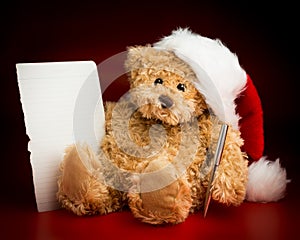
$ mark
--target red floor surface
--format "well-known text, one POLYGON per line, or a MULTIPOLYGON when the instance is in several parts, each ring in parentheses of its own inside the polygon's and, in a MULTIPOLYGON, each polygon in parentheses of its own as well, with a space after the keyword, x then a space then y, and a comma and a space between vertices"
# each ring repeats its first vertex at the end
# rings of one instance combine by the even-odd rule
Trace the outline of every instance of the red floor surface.
POLYGON ((77 239, 254 239, 299 239, 298 231, 299 225, 299 221, 298 217, 300 212, 299 204, 299 194, 295 197, 295 193, 288 196, 280 202, 263 204, 257 203, 244 203, 239 207, 227 207, 216 205, 214 202, 210 207, 208 214, 204 219, 201 212, 189 216, 184 223, 172 226, 154 226, 142 223, 133 217, 129 211, 110 214, 105 216, 83 217, 76 216, 64 210, 58 210, 49 212, 39 213, 32 207, 16 205, 1 206, 1 233, 2 239, 36 239, 40 240, 77 239))

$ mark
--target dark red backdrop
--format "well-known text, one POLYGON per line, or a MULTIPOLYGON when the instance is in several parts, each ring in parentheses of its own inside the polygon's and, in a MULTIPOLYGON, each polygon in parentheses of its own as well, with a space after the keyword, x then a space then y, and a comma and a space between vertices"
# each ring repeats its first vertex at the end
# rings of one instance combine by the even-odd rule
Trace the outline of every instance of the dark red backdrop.
MULTIPOLYGON (((8 209, 0 218, 1 222, 12 223, 16 221, 30 221, 30 216, 35 217, 34 224, 39 225, 43 215, 35 215, 35 204, 30 162, 27 148, 28 138, 26 134, 17 82, 15 64, 25 62, 92 60, 98 64, 107 58, 126 49, 129 45, 152 43, 178 27, 189 27, 194 31, 208 37, 221 39, 232 51, 237 53, 241 64, 252 78, 260 94, 264 110, 265 126, 265 154, 272 159, 279 157, 287 169, 289 177, 293 179, 289 195, 292 202, 299 197, 299 184, 298 142, 298 89, 297 59, 299 52, 299 45, 296 38, 298 27, 296 6, 273 2, 272 5, 262 4, 258 1, 246 1, 242 3, 219 3, 215 1, 210 4, 187 0, 183 1, 116 1, 112 0, 107 2, 97 1, 66 2, 44 1, 22 1, 8 2, 0 8, 0 24, 1 30, 0 45, 1 115, 2 142, 1 147, 3 153, 0 170, 1 194, 1 205, 8 209), (28 212, 19 219, 18 211, 28 212)), ((14 227, 1 224, 0 228, 13 233, 14 227)), ((26 229, 24 237, 29 236, 31 231, 39 231, 38 227, 26 229)), ((52 229, 56 237, 60 234, 53 228, 48 229, 50 235, 52 229)), ((110 93, 105 95, 107 99, 112 98, 113 89, 110 93)), ((52 226, 55 220, 50 217, 52 226)), ((295 209, 299 212, 299 207, 295 209)))

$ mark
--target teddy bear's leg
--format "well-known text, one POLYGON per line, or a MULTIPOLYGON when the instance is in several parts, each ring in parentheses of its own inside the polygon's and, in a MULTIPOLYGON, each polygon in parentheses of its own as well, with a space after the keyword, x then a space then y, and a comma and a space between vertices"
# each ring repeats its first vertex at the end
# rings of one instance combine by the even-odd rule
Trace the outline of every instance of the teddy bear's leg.
POLYGON ((216 172, 216 176, 213 182, 212 187, 212 198, 217 201, 223 203, 227 205, 232 205, 236 206, 240 204, 244 201, 246 193, 246 187, 248 175, 248 162, 246 159, 245 155, 241 150, 242 140, 238 131, 233 130, 229 127, 226 139, 221 161, 219 166, 216 172))
MULTIPOLYGON (((135 217, 139 218, 143 222, 154 224, 160 224, 169 223, 174 224, 182 222, 186 219, 189 213, 192 203, 191 193, 190 188, 187 181, 184 175, 176 180, 176 170, 173 172, 168 172, 174 180, 173 182, 166 186, 160 189, 147 192, 142 192, 143 185, 152 184, 151 180, 154 181, 159 181, 163 179, 156 178, 150 179, 150 183, 145 182, 143 178, 141 178, 139 184, 141 192, 131 192, 128 194, 129 198, 129 205, 135 217)), ((146 169, 145 168, 145 173, 153 172, 159 169, 165 164, 168 164, 161 160, 155 160, 150 162, 146 169)))
POLYGON ((61 174, 58 181, 58 188, 57 197, 62 206, 78 215, 82 215, 105 214, 111 212, 116 211, 122 207, 120 199, 122 199, 122 193, 115 190, 104 185, 99 178, 98 173, 100 167, 95 155, 92 150, 87 146, 82 146, 78 144, 70 146, 66 150, 66 152, 60 168, 61 174))

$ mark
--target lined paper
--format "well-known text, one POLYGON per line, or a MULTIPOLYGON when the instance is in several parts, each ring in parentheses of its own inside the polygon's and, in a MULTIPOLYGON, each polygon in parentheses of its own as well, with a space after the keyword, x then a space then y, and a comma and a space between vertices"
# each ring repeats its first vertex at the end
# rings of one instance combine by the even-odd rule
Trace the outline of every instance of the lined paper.
POLYGON ((24 116, 26 132, 30 139, 28 146, 30 153, 30 160, 32 168, 35 193, 37 207, 39 212, 55 210, 59 207, 56 197, 57 187, 57 180, 59 172, 59 165, 63 157, 64 151, 67 146, 76 142, 87 142, 96 152, 98 144, 104 133, 104 112, 98 75, 96 64, 92 61, 75 61, 72 62, 20 63, 16 65, 19 89, 24 116))

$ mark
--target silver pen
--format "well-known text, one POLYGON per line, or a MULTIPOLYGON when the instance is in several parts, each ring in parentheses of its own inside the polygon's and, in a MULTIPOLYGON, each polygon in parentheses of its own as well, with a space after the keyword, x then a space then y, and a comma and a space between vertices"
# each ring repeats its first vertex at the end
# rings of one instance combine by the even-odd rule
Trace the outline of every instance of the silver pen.
POLYGON ((204 217, 206 217, 206 216, 211 199, 211 186, 213 181, 215 177, 215 174, 220 162, 222 155, 226 138, 227 134, 228 126, 227 124, 222 124, 215 153, 214 158, 214 162, 212 171, 210 177, 206 193, 205 201, 204 206, 204 217))

